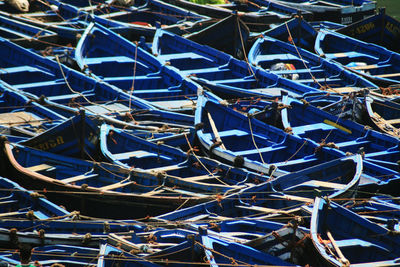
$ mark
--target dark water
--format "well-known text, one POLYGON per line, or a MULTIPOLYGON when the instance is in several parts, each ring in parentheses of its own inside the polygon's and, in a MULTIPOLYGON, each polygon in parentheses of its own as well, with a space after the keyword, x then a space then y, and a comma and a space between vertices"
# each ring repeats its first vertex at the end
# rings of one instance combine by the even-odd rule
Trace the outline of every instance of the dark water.
POLYGON ((400 18, 400 0, 377 0, 378 7, 386 7, 386 10, 387 14, 392 16, 399 20, 400 18))

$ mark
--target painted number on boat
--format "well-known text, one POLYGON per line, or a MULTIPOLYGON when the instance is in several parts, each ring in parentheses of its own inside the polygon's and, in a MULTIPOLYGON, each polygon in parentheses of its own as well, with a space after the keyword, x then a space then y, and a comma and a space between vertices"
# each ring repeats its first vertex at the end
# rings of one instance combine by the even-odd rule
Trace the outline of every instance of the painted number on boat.
POLYGON ((385 28, 391 33, 396 36, 400 35, 400 28, 393 24, 389 22, 387 22, 385 28))
POLYGON ((348 24, 352 23, 352 17, 342 17, 341 19, 341 23, 344 24, 348 24))
POLYGON ((355 32, 358 34, 362 34, 367 32, 375 28, 375 24, 371 22, 360 26, 355 29, 355 32))
POLYGON ((35 145, 34 147, 41 150, 45 150, 44 151, 57 146, 64 143, 63 137, 61 136, 59 136, 53 139, 50 139, 45 142, 35 145))

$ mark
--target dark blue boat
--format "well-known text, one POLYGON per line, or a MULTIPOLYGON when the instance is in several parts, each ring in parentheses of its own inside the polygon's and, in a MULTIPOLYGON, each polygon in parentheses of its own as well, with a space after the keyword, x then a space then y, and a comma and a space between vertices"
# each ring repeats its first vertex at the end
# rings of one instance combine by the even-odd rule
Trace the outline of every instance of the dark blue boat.
POLYGON ((329 200, 317 198, 314 204, 310 228, 312 241, 316 249, 320 254, 321 266, 340 266, 352 264, 358 264, 365 266, 364 264, 371 264, 380 265, 379 262, 384 261, 393 266, 398 264, 397 260, 400 254, 400 237, 388 229, 370 221, 343 207, 329 200))
POLYGON ((97 154, 98 138, 99 130, 95 121, 86 116, 84 111, 81 111, 81 114, 66 120, 58 125, 21 143, 26 146, 49 152, 67 156, 75 157, 85 159, 98 158, 97 154))
POLYGON ((130 39, 135 39, 141 36, 145 36, 150 40, 156 29, 156 25, 161 25, 167 29, 178 34, 184 34, 191 31, 197 31, 207 25, 212 23, 209 17, 190 12, 157 0, 143 1, 135 1, 134 6, 125 6, 112 5, 106 1, 98 1, 92 5, 91 1, 67 1, 47 0, 47 2, 38 1, 32 2, 28 12, 19 12, 15 10, 11 10, 4 5, 0 6, 0 13, 6 16, 25 22, 29 23, 41 28, 45 28, 55 32, 60 36, 74 42, 78 34, 79 36, 87 26, 89 22, 95 21, 125 36, 130 39))
POLYGON ((398 84, 400 80, 400 56, 399 54, 377 45, 371 43, 367 43, 332 31, 324 30, 320 30, 316 39, 315 46, 315 52, 321 56, 335 61, 341 64, 348 69, 353 71, 360 75, 364 76, 373 81, 385 85, 398 84))
POLYGON ((208 99, 205 95, 198 98, 198 104, 195 117, 195 122, 198 128, 197 135, 201 144, 208 153, 239 167, 244 167, 254 171, 260 172, 270 176, 278 176, 288 172, 302 169, 336 158, 342 157, 346 154, 331 148, 321 146, 311 140, 297 137, 284 132, 284 131, 267 124, 250 116, 246 116, 232 109, 225 107, 214 100, 208 99))
MULTIPOLYGON (((191 10, 197 13, 202 14, 217 19, 223 19, 231 15, 233 12, 238 13, 242 20, 249 28, 253 32, 259 32, 264 31, 268 28, 270 24, 280 23, 288 19, 293 15, 297 14, 298 10, 287 6, 281 3, 275 2, 272 3, 264 1, 265 3, 263 7, 260 7, 259 1, 244 3, 229 3, 221 5, 205 5, 185 0, 165 0, 170 4, 181 7, 187 10, 191 10)), ((306 12, 305 16, 309 16, 311 13, 306 12)))
POLYGON ((1 171, 27 187, 43 191, 50 198, 72 209, 79 209, 84 214, 101 218, 105 217, 112 218, 138 218, 162 213, 173 210, 178 207, 207 201, 211 196, 204 194, 197 194, 192 191, 186 191, 167 186, 163 187, 163 178, 154 174, 136 172, 136 171, 122 168, 116 165, 99 162, 82 160, 75 158, 71 158, 30 148, 20 145, 3 142, 2 153, 4 160, 1 171), (133 209, 133 212, 126 212, 127 209, 133 209), (157 190, 163 188, 171 190, 157 190))
POLYGON ((152 47, 153 54, 157 55, 159 60, 180 70, 181 74, 189 77, 206 88, 221 96, 225 99, 239 96, 242 97, 258 95, 266 97, 273 97, 280 96, 281 92, 286 92, 297 97, 312 92, 323 92, 312 87, 303 85, 280 77, 274 74, 253 66, 246 62, 238 60, 224 53, 206 46, 198 44, 163 30, 158 30, 155 35, 152 47))
POLYGON ((320 143, 327 144, 332 142, 333 146, 345 152, 358 153, 361 148, 367 159, 369 154, 379 152, 388 153, 398 151, 399 144, 399 140, 390 136, 369 129, 362 125, 353 122, 349 120, 343 120, 335 116, 321 110, 315 107, 289 97, 285 96, 283 102, 287 108, 282 109, 282 115, 283 127, 295 135, 310 139, 320 143))
POLYGON ((285 266, 295 266, 291 264, 282 260, 275 256, 265 253, 259 251, 248 246, 233 242, 224 241, 224 240, 207 235, 202 235, 201 238, 207 259, 211 266, 239 265, 262 265, 285 266))
POLYGON ((164 144, 160 142, 150 142, 119 129, 111 127, 107 125, 102 125, 100 136, 100 146, 103 156, 112 163, 134 171, 147 173, 150 184, 159 185, 153 191, 149 191, 147 195, 164 193, 190 195, 207 198, 207 194, 211 194, 222 193, 227 194, 238 190, 255 183, 259 183, 268 179, 268 177, 227 165, 211 159, 197 156, 191 146, 189 151, 192 155, 185 153, 178 149, 164 144))
POLYGON ((119 88, 129 94, 145 100, 158 108, 172 111, 193 112, 195 106, 197 95, 197 91, 199 86, 184 78, 175 70, 167 66, 163 66, 155 57, 141 48, 100 25, 90 24, 82 36, 75 51, 75 59, 79 66, 83 71, 119 88))
POLYGON ((0 184, 1 190, 0 192, 1 204, 0 214, 1 218, 18 218, 22 219, 27 218, 33 220, 44 220, 55 217, 66 218, 72 215, 71 213, 51 202, 47 200, 44 196, 39 193, 27 190, 11 180, 0 177, 0 184))
POLYGON ((229 54, 239 59, 243 59, 245 55, 243 51, 247 51, 247 44, 249 41, 250 34, 250 30, 237 14, 235 13, 223 19, 222 19, 211 25, 199 31, 189 34, 185 35, 185 38, 193 41, 200 44, 209 46, 229 54))
POLYGON ((345 27, 342 27, 336 30, 337 32, 351 37, 365 42, 372 43, 382 46, 392 51, 400 52, 400 49, 398 45, 400 41, 400 22, 396 19, 386 14, 385 8, 380 8, 378 14, 364 18, 364 19, 353 23, 345 27))
POLYGON ((322 90, 339 93, 346 93, 356 91, 366 87, 374 88, 378 88, 377 86, 363 78, 360 77, 338 65, 324 59, 304 49, 295 47, 291 44, 266 36, 262 36, 256 40, 249 53, 248 58, 249 62, 272 72, 282 77, 290 79, 296 82, 322 90))
POLYGON ((160 111, 154 108, 149 102, 130 95, 115 87, 106 83, 98 81, 79 72, 62 65, 60 62, 50 60, 12 43, 4 39, 0 41, 1 52, 4 56, 0 62, 2 68, 0 72, 1 82, 10 88, 17 90, 31 98, 43 104, 48 108, 66 117, 71 117, 78 113, 80 109, 85 109, 87 115, 98 116, 111 123, 123 125, 129 127, 135 127, 134 115, 139 109, 141 113, 153 113, 156 115, 173 118, 177 121, 192 125, 193 118, 191 116, 165 111, 160 111), (126 117, 127 122, 114 118, 122 116, 126 117), (9 57, 8 54, 14 54, 13 58, 9 57))
MULTIPOLYGON (((92 264, 97 261, 97 258, 99 254, 99 248, 89 248, 81 246, 63 245, 50 245, 48 246, 41 246, 33 248, 32 254, 31 261, 35 263, 36 262, 42 266, 50 266, 54 264, 62 264, 65 266, 82 266, 92 264)), ((13 266, 20 264, 20 257, 19 253, 14 250, 10 251, 5 250, 0 253, 0 261, 8 263, 13 266)))
POLYGON ((280 0, 279 2, 291 7, 310 12, 313 14, 313 19, 318 21, 325 20, 342 23, 343 24, 349 24, 357 21, 367 16, 374 14, 376 6, 376 2, 369 0, 341 0, 319 1, 297 0, 280 0))
POLYGON ((2 93, 0 97, 0 122, 2 133, 8 135, 12 138, 12 136, 18 136, 28 138, 33 137, 41 132, 46 130, 64 121, 66 118, 53 112, 49 109, 34 102, 16 91, 11 90, 0 84, 0 86, 2 93))
POLYGON ((168 221, 184 221, 189 223, 206 220, 216 221, 245 219, 276 220, 285 222, 299 215, 301 205, 312 204, 316 188, 320 194, 330 196, 330 198, 345 198, 354 196, 362 170, 362 158, 358 155, 329 162, 279 177, 268 182, 245 189, 237 193, 224 197, 217 198, 216 200, 158 216, 157 219, 168 221))
POLYGON ((16 43, 22 46, 27 47, 35 47, 41 42, 49 44, 50 43, 54 43, 57 41, 58 37, 55 32, 28 24, 17 20, 12 19, 6 16, 0 15, 0 36, 7 39, 11 40, 16 43), (31 44, 34 43, 34 45, 31 44))
POLYGON ((400 124, 400 104, 389 100, 390 99, 382 99, 371 97, 365 98, 365 105, 372 124, 374 128, 388 134, 396 137, 400 137, 400 130, 399 128, 400 124))

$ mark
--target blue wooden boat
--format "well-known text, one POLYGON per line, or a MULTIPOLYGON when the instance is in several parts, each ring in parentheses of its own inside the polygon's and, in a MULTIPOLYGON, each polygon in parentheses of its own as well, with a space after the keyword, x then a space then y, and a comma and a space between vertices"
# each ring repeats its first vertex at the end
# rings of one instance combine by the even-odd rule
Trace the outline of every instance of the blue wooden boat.
POLYGON ((399 127, 400 122, 399 117, 400 119, 400 104, 389 100, 390 99, 382 99, 371 97, 365 98, 365 105, 373 127, 376 129, 393 136, 398 137, 400 136, 400 131, 399 127))
POLYGON ((398 152, 399 141, 395 138, 382 134, 360 124, 353 122, 356 104, 364 104, 356 98, 346 97, 347 98, 331 95, 333 103, 323 106, 330 101, 323 96, 322 101, 318 100, 317 96, 309 102, 304 100, 300 101, 287 96, 283 96, 282 103, 264 101, 260 99, 255 99, 248 101, 240 100, 230 106, 241 112, 247 113, 254 118, 285 130, 285 132, 315 141, 321 146, 325 146, 338 149, 345 153, 361 153, 365 159, 363 174, 360 184, 366 191, 375 192, 380 188, 379 190, 390 190, 389 184, 394 187, 400 177, 396 174, 398 157, 396 156, 398 152), (335 110, 330 105, 338 105, 335 110), (330 107, 334 112, 339 114, 331 114, 330 107), (314 107, 314 103, 321 107, 314 107), (351 108, 346 111, 347 105, 351 108), (324 110, 330 111, 329 113, 324 110))
POLYGON ((323 111, 311 105, 307 105, 302 102, 286 96, 283 99, 283 103, 287 108, 282 109, 282 115, 283 127, 293 134, 325 144, 332 143, 331 145, 345 152, 358 153, 361 148, 364 155, 367 159, 369 154, 375 154, 379 152, 386 153, 390 153, 398 150, 399 144, 399 140, 390 136, 369 129, 362 125, 353 122, 349 120, 343 120, 335 116, 323 111))
POLYGON ((384 85, 398 84, 400 79, 400 71, 399 67, 400 55, 394 52, 377 45, 371 43, 367 43, 329 30, 320 30, 316 39, 315 46, 315 52, 324 57, 335 61, 341 64, 348 69, 353 71, 372 80, 376 83, 380 83, 384 85))
POLYGON ((217 19, 222 19, 231 15, 232 13, 237 12, 243 21, 249 28, 253 32, 260 32, 265 30, 269 27, 268 25, 276 23, 280 23, 288 19, 293 15, 297 14, 297 9, 289 7, 281 3, 273 2, 264 4, 263 8, 257 7, 261 4, 250 2, 248 4, 240 3, 242 4, 230 3, 219 5, 204 5, 185 0, 165 0, 170 4, 181 7, 187 10, 191 10, 197 13, 202 14, 217 19))
POLYGON ((192 116, 165 111, 160 111, 154 108, 149 102, 130 95, 115 87, 106 83, 98 81, 79 72, 64 66, 60 63, 41 56, 14 44, 9 41, 2 39, 0 43, 1 51, 4 56, 0 62, 2 69, 0 74, 1 82, 9 88, 15 89, 46 106, 48 108, 66 117, 74 116, 81 109, 85 109, 87 115, 98 116, 111 123, 123 125, 129 127, 135 127, 134 115, 139 109, 141 113, 151 113, 158 117, 162 116, 172 118, 187 125, 192 125, 193 121, 192 116), (123 116, 128 122, 116 119, 114 118, 123 116), (9 53, 15 55, 15 58, 8 57, 9 53))
POLYGON ((129 94, 148 101, 157 108, 173 111, 189 112, 193 112, 197 95, 197 91, 199 86, 182 77, 178 72, 168 66, 164 66, 152 55, 131 42, 121 37, 109 30, 99 25, 90 24, 82 36, 75 51, 75 59, 79 66, 83 71, 117 87, 129 94))
POLYGON ((263 34, 270 37, 280 40, 284 42, 288 42, 296 46, 307 50, 310 52, 314 53, 314 47, 315 39, 318 33, 311 24, 299 17, 287 21, 271 29, 264 32, 263 34))
POLYGON ((256 40, 249 52, 248 58, 249 62, 278 75, 284 78, 290 79, 296 82, 322 90, 339 93, 345 93, 359 90, 366 87, 377 88, 374 84, 344 69, 338 65, 323 59, 319 56, 305 50, 279 40, 266 36, 262 36, 256 40))
POLYGON ((281 92, 286 92, 297 97, 309 92, 323 92, 312 87, 299 84, 253 66, 246 62, 238 60, 224 53, 206 46, 200 45, 184 38, 162 30, 158 30, 155 35, 152 47, 153 54, 157 55, 159 60, 180 70, 181 74, 189 77, 206 88, 221 96, 225 99, 237 96, 244 97, 248 96, 261 95, 265 97, 273 97, 280 96, 281 92))
POLYGON ((90 22, 94 21, 114 30, 127 37, 135 39, 141 36, 146 36, 150 40, 156 29, 157 24, 165 28, 178 34, 183 34, 192 31, 196 31, 207 25, 212 23, 209 17, 190 12, 157 0, 145 1, 135 1, 134 6, 126 7, 111 4, 106 1, 97 1, 95 4, 89 1, 65 1, 49 0, 46 2, 37 1, 32 3, 28 12, 18 12, 5 8, 5 6, 0 6, 0 13, 22 21, 28 22, 36 26, 54 31, 64 38, 74 42, 77 35, 81 34, 90 22))
POLYGON ((16 218, 4 216, 1 222, 0 227, 8 229, 14 228, 18 231, 24 231, 27 229, 38 232, 43 231, 46 233, 61 234, 69 234, 74 233, 84 235, 88 233, 98 235, 98 236, 102 235, 105 240, 109 234, 125 234, 132 230, 136 233, 140 233, 144 232, 148 226, 147 224, 137 221, 131 220, 120 220, 94 219, 80 214, 79 211, 73 211, 66 216, 52 217, 48 219, 36 219, 32 220, 27 218, 16 218))
POLYGON ((0 85, 2 93, 0 97, 0 123, 2 130, 2 134, 6 134, 10 136, 17 136, 29 138, 34 136, 45 130, 46 130, 64 121, 66 118, 60 115, 37 103, 30 101, 30 99, 15 91, 13 91, 4 86, 0 85))
POLYGON ((371 221, 389 229, 395 231, 399 231, 400 207, 399 205, 392 202, 393 196, 383 195, 381 196, 372 197, 367 201, 356 201, 347 203, 343 205, 346 208, 371 221))
POLYGON ((376 1, 366 0, 341 0, 319 1, 297 0, 280 0, 280 2, 288 6, 314 13, 313 14, 313 19, 318 21, 323 20, 327 20, 344 24, 349 24, 357 21, 364 18, 366 16, 373 15, 375 11, 376 5, 376 1))
MULTIPOLYGON (((203 194, 230 193, 238 190, 255 183, 259 183, 268 179, 268 177, 230 166, 211 159, 185 153, 178 149, 159 142, 150 142, 121 130, 105 124, 101 126, 100 139, 100 146, 101 152, 106 159, 114 164, 118 165, 131 170, 148 173, 149 179, 153 180, 158 186, 153 193, 159 194, 164 191, 173 194, 174 192, 179 193, 202 197, 206 198, 208 196, 203 194)), ((191 148, 189 153, 195 153, 191 148)), ((153 192, 148 192, 149 196, 153 192)))
POLYGON ((384 47, 392 51, 400 52, 400 49, 397 44, 400 42, 400 36, 398 30, 400 27, 400 22, 396 19, 386 14, 385 8, 380 8, 378 14, 364 18, 364 19, 353 23, 345 27, 342 27, 336 30, 337 32, 351 37, 368 43, 373 43, 384 47))
POLYGON ((106 0, 98 0, 95 6, 90 1, 64 0, 60 2, 74 6, 81 12, 83 11, 91 14, 95 21, 124 35, 128 34, 140 36, 152 37, 157 26, 180 35, 195 32, 214 22, 207 14, 203 15, 169 4, 163 1, 155 0, 145 0, 131 1, 130 5, 113 4, 106 0))
POLYGON ((278 176, 288 172, 302 169, 336 158, 342 157, 346 154, 334 149, 320 146, 315 142, 311 140, 299 138, 267 124, 250 116, 246 116, 232 109, 225 107, 214 100, 209 99, 205 96, 200 96, 198 100, 198 104, 195 116, 195 122, 197 126, 197 135, 201 144, 208 153, 239 167, 244 167, 254 171, 263 173, 269 176, 278 176))
MULTIPOLYGON (((31 262, 36 262, 43 266, 50 266, 54 264, 62 264, 65 266, 82 266, 90 264, 97 261, 97 258, 99 254, 99 248, 89 248, 81 246, 61 245, 50 245, 48 246, 43 246, 35 247, 32 252, 31 262)), ((20 256, 18 251, 12 250, 9 251, 5 250, 0 253, 0 261, 5 262, 13 266, 20 264, 20 256)))
POLYGON ((7 16, 0 15, 0 36, 7 39, 12 40, 13 42, 25 47, 37 47, 39 43, 48 43, 46 44, 57 42, 58 37, 55 32, 28 24, 11 18, 7 16))
POLYGON ((39 246, 56 245, 84 246, 94 248, 98 248, 101 242, 104 238, 104 234, 98 235, 92 235, 89 233, 83 235, 70 233, 71 234, 55 234, 51 233, 47 234, 44 232, 39 232, 26 230, 22 231, 18 231, 15 229, 10 229, 0 228, 0 246, 10 248, 17 248, 21 244, 26 244, 35 247, 39 246))
POLYGON ((200 44, 209 46, 224 52, 233 56, 240 59, 244 58, 244 53, 247 49, 247 43, 249 42, 250 32, 249 28, 247 26, 235 12, 233 14, 225 18, 220 20, 213 24, 199 31, 186 35, 185 34, 185 38, 200 44))
POLYGON ((95 121, 86 116, 84 111, 81 111, 80 115, 75 116, 51 128, 46 131, 20 143, 23 145, 41 150, 66 156, 81 158, 83 159, 98 158, 97 154, 97 150, 99 129, 95 121))
MULTIPOLYGON (((23 145, 49 152, 62 155, 84 159, 99 159, 99 153, 98 149, 99 139, 99 127, 104 121, 91 118, 85 114, 84 110, 81 110, 80 114, 68 119, 49 129, 32 137, 19 141, 23 145)), ((189 127, 182 127, 169 122, 169 119, 155 116, 149 116, 144 119, 155 119, 160 120, 157 122, 136 120, 146 126, 137 126, 137 129, 125 129, 126 133, 130 135, 134 135, 145 139, 154 143, 161 142, 165 144, 179 147, 186 148, 188 140, 193 142, 194 134, 194 130, 189 127)))
POLYGON ((100 245, 100 251, 97 263, 98 267, 112 266, 117 265, 123 267, 133 266, 137 265, 149 267, 153 267, 162 266, 143 259, 140 257, 129 253, 116 246, 113 246, 107 243, 100 245))
POLYGON ((253 248, 238 243, 225 241, 208 235, 206 234, 201 235, 202 245, 203 245, 208 262, 213 266, 238 265, 262 265, 285 266, 294 266, 294 265, 282 260, 275 256, 269 255, 271 254, 261 252, 253 248))
POLYGON ((400 237, 386 228, 372 222, 329 200, 318 198, 315 201, 311 220, 310 229, 312 241, 321 258, 321 265, 326 266, 340 266, 352 264, 378 264, 382 261, 388 261, 392 265, 396 265, 400 253, 399 250, 400 237))
POLYGON ((77 9, 72 6, 66 5, 54 0, 50 0, 46 2, 36 1, 30 3, 29 10, 22 12, 18 10, 11 9, 6 5, 0 5, 0 13, 1 15, 10 19, 19 21, 26 24, 32 25, 36 27, 48 30, 56 33, 58 37, 57 39, 57 43, 63 40, 62 42, 74 42, 76 38, 76 35, 81 33, 85 27, 86 23, 84 22, 85 18, 85 14, 81 13, 77 15, 77 9), (82 20, 78 20, 81 16, 82 20))
MULTIPOLYGON (((309 232, 308 228, 302 227, 294 220, 287 224, 267 220, 245 219, 204 222, 192 223, 191 226, 198 228, 200 232, 206 233, 209 236, 227 243, 236 243, 231 247, 239 247, 240 244, 257 250, 258 255, 263 255, 264 253, 277 258, 291 264, 304 265, 309 263, 309 249, 308 240, 305 238, 309 232)), ((228 245, 225 246, 229 249, 228 245)))
POLYGON ((354 196, 362 170, 362 158, 358 155, 329 162, 279 177, 270 181, 240 191, 240 192, 205 203, 191 207, 161 215, 156 217, 156 219, 167 221, 184 221, 188 223, 195 223, 203 220, 210 221, 226 221, 242 219, 257 219, 264 220, 271 219, 285 222, 299 215, 300 207, 311 203, 316 192, 315 189, 319 189, 318 193, 332 197, 343 198, 354 196))
POLYGON ((20 145, 3 142, 2 150, 4 161, 2 168, 2 172, 7 174, 15 180, 28 187, 43 191, 52 199, 72 209, 78 209, 85 214, 101 218, 106 216, 110 218, 135 218, 167 212, 181 206, 203 202, 210 199, 210 195, 200 194, 189 191, 181 191, 172 187, 163 186, 163 179, 152 174, 140 173, 122 168, 116 165, 98 162, 81 160, 76 158, 71 158, 30 148, 20 145), (126 209, 134 209, 134 213, 127 213, 126 209), (169 189, 171 190, 157 190, 161 188, 169 189))
POLYGON ((22 219, 27 218, 33 220, 44 220, 56 217, 65 218, 69 217, 71 213, 49 201, 42 195, 36 192, 30 191, 22 187, 16 183, 8 179, 0 177, 0 187, 1 189, 0 194, 1 204, 0 215, 2 219, 13 218, 18 219, 16 218, 22 219))

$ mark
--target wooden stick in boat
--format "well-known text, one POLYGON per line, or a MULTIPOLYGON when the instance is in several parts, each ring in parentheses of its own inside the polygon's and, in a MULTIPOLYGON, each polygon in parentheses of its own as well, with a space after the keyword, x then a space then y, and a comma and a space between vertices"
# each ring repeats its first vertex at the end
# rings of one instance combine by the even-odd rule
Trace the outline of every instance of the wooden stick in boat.
POLYGON ((342 253, 338 245, 337 245, 335 240, 330 232, 331 231, 327 231, 327 235, 333 246, 339 257, 339 259, 344 265, 345 266, 349 266, 350 264, 349 260, 345 258, 345 257, 342 253))
POLYGON ((217 129, 213 119, 212 118, 211 114, 208 111, 207 113, 208 117, 213 133, 215 137, 216 141, 221 143, 221 145, 220 145, 222 149, 226 150, 226 148, 222 142, 221 138, 220 137, 217 129))

